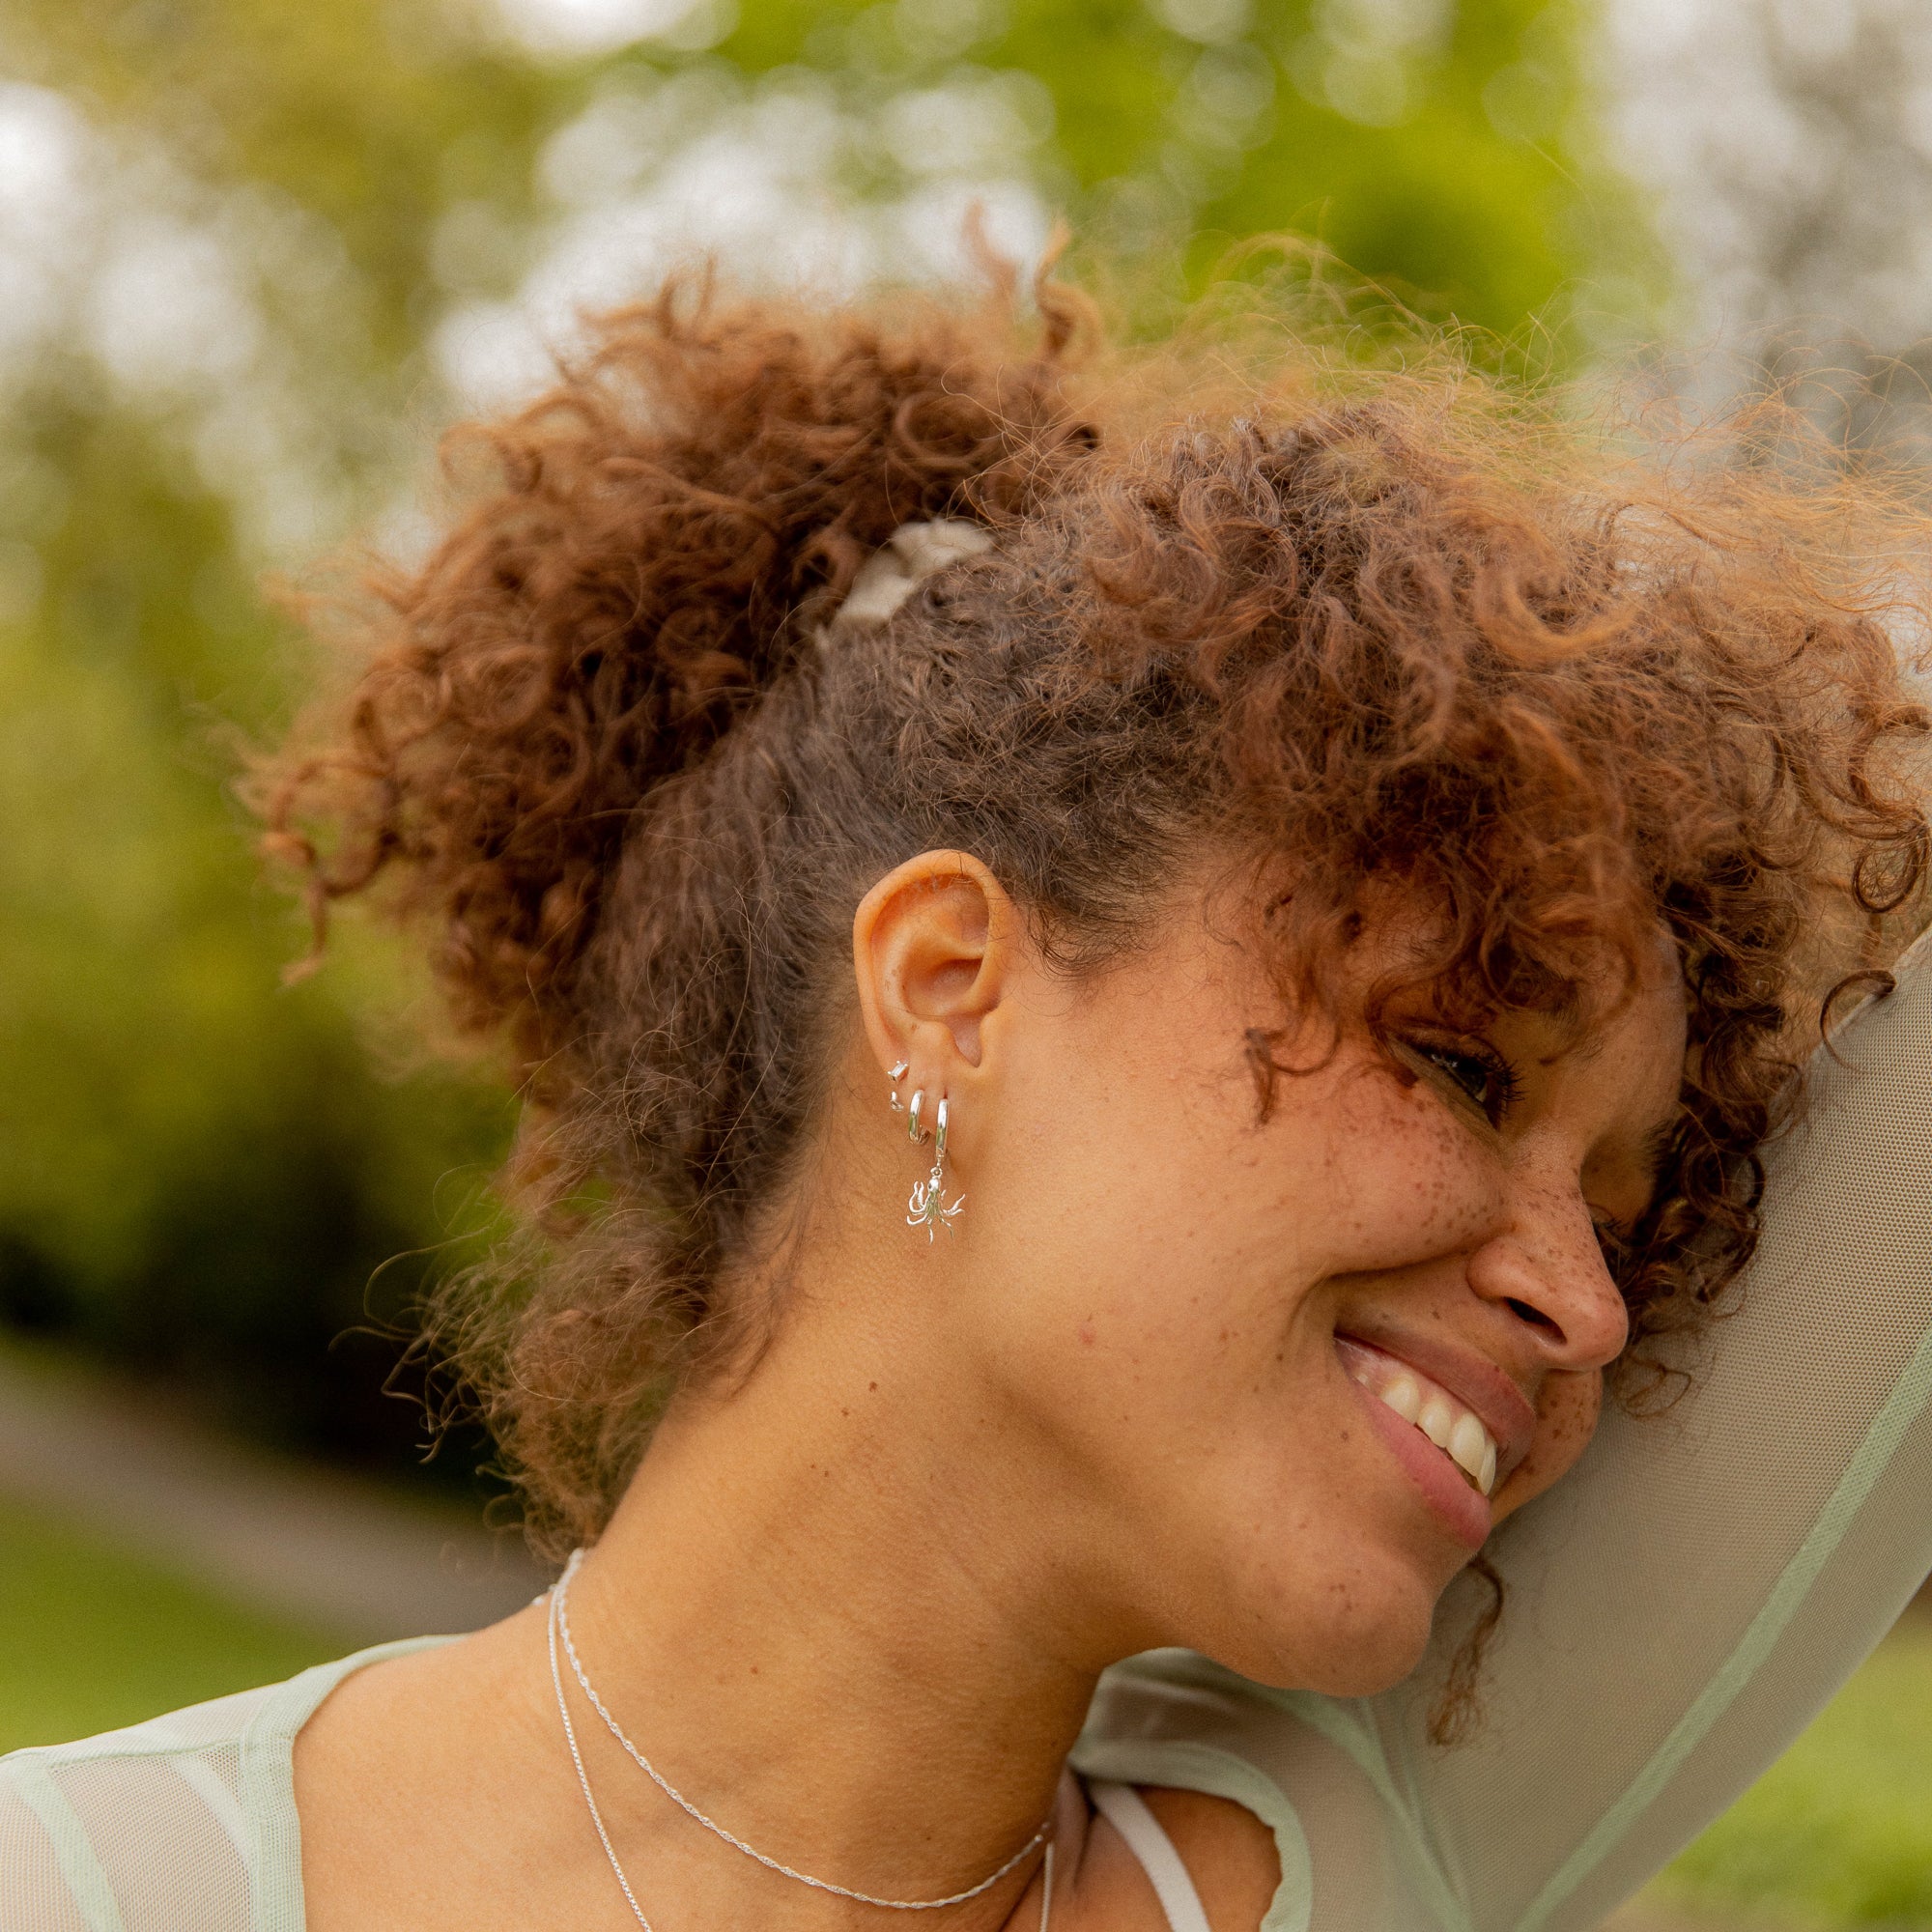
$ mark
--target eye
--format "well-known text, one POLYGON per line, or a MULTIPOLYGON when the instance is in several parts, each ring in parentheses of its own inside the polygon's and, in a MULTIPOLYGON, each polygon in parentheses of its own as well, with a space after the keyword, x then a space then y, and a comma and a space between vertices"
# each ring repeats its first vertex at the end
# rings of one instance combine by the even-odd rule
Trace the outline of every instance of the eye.
POLYGON ((1406 1042, 1410 1052, 1438 1070, 1493 1126, 1499 1126, 1517 1096, 1518 1083, 1515 1073, 1502 1056, 1479 1042, 1448 1043, 1437 1039, 1412 1038, 1406 1042))

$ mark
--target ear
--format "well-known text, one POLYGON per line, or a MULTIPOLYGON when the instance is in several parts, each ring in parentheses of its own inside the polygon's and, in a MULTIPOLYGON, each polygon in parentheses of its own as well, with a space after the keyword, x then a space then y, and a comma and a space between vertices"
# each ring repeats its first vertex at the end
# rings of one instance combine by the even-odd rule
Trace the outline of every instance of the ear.
POLYGON ((857 988, 867 1039, 883 1072, 902 1062, 910 1064, 903 1089, 943 1095, 969 1086, 985 1060, 989 1034, 997 1035, 1001 1004, 1010 995, 1025 944, 1023 923, 1009 896, 982 862, 961 851, 937 849, 908 860, 877 882, 861 903, 854 918, 853 946, 857 988))

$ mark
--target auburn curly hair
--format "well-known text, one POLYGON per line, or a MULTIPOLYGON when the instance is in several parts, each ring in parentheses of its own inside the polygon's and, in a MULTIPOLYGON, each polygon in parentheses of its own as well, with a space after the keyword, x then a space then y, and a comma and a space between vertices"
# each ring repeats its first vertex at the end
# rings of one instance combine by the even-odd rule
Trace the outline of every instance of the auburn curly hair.
POLYGON ((1749 1257, 1759 1229, 1760 1149, 1798 1098, 1796 1025, 1912 920, 1927 866, 1918 775, 1928 721, 1901 679, 1896 615, 1921 522, 1877 485, 1753 461, 1640 461, 1574 402, 1479 379, 1445 351, 1367 372, 1271 332, 1200 329, 1157 351, 1106 352, 1077 298, 1048 286, 1030 324, 1011 309, 899 299, 847 307, 727 300, 700 281, 611 316, 549 395, 505 421, 458 433, 489 476, 426 563, 382 580, 358 671, 263 772, 269 847, 304 876, 319 932, 330 902, 378 887, 430 933, 432 965, 463 1028, 506 1038, 527 1082, 526 1236, 504 1265, 449 1283, 431 1327, 480 1399, 551 1548, 594 1537, 623 1488, 668 1388, 727 1346, 739 1319, 718 1288, 767 1207, 797 1179, 832 1062, 854 1018, 848 942, 855 904, 884 870, 927 847, 966 847, 986 861, 1067 973, 1093 971, 1144 933, 1165 885, 1207 851, 1253 862, 1256 937, 1282 991, 1282 1022, 1248 1038, 1264 1110, 1283 1078, 1287 1015, 1328 1000, 1374 895, 1394 883, 1429 911, 1423 979, 1452 1007, 1574 1009, 1605 958, 1634 963, 1663 928, 1680 957, 1691 1013, 1680 1114, 1653 1208, 1616 1262, 1641 1340, 1694 1323, 1749 1257), (861 566, 903 523, 970 518, 993 544, 939 573, 882 625, 825 628, 861 566))

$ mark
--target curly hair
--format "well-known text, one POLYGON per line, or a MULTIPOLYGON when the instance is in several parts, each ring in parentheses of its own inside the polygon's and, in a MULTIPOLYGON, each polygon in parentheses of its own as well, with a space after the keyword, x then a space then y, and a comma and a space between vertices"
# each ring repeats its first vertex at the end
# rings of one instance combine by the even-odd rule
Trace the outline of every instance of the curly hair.
POLYGON ((985 860, 1065 972, 1091 972, 1137 942, 1183 865, 1217 852, 1252 868, 1255 939, 1284 1004, 1247 1041, 1264 1111, 1284 1077, 1290 1016, 1328 1005, 1376 895, 1393 883, 1429 910, 1411 980, 1456 1009, 1578 1011, 1606 958, 1634 966, 1666 930, 1689 988, 1690 1052, 1655 1205, 1615 1262, 1641 1339, 1696 1324, 1749 1257, 1759 1229, 1760 1150, 1799 1097, 1794 1027, 1845 974, 1873 966, 1922 893, 1927 840, 1917 781, 1928 722, 1902 679, 1894 632, 1917 514, 1876 485, 1738 461, 1662 465, 1627 454, 1575 403, 1481 380, 1445 353, 1355 372, 1274 333, 1241 346, 1209 330, 1139 355, 1105 351, 1076 297, 1046 287, 1037 316, 910 299, 840 308, 726 300, 701 283, 614 315, 549 395, 508 420, 460 433, 489 477, 422 567, 384 577, 355 678, 264 771, 269 847, 302 873, 314 912, 375 887, 430 933, 433 967, 463 1028, 509 1040, 527 1083, 525 1239, 502 1265, 449 1283, 431 1326, 479 1397, 551 1548, 594 1536, 622 1490, 666 1394, 748 1320, 720 1286, 800 1168, 853 1007, 846 961, 853 907, 879 874, 924 848, 966 847, 985 860), (886 623, 825 629, 863 562, 909 519, 976 520, 994 542, 932 579, 886 623))

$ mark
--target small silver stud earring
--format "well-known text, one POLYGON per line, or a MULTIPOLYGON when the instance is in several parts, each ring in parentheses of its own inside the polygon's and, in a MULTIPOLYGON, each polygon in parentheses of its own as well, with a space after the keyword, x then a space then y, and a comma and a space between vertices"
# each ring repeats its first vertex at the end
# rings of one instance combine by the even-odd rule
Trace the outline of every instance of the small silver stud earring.
MULTIPOLYGON (((934 1131, 934 1160, 927 1179, 915 1184, 908 1199, 907 1225, 914 1229, 925 1227, 930 1243, 942 1224, 951 1232, 965 1201, 962 1193, 948 1206, 944 1201, 944 1166, 948 1138, 949 1109, 947 1100, 943 1095, 937 1103, 934 1131)), ((915 1094, 912 1104, 912 1126, 915 1142, 922 1138, 918 1131, 918 1117, 923 1092, 915 1094)))
POLYGON ((889 1093, 889 1101, 892 1112, 898 1113, 904 1110, 897 1090, 897 1085, 903 1079, 909 1068, 909 1063, 902 1060, 889 1070, 889 1078, 892 1083, 889 1093))

